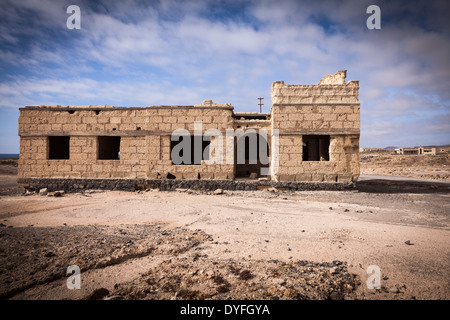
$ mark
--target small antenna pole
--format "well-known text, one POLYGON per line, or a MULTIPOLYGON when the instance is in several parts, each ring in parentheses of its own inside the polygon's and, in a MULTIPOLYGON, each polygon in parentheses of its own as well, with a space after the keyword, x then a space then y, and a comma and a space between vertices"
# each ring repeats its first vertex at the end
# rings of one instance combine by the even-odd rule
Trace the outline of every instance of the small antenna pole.
POLYGON ((262 100, 265 98, 262 97, 258 97, 260 98, 256 98, 260 100, 260 103, 258 104, 260 107, 260 113, 262 113, 262 107, 264 104, 263 105, 262 100))

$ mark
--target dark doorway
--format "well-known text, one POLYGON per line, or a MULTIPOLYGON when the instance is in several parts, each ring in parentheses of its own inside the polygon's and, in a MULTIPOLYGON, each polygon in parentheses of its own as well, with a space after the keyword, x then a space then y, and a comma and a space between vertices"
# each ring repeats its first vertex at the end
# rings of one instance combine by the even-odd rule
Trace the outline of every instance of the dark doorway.
POLYGON ((263 163, 261 157, 269 157, 269 146, 266 139, 262 135, 255 133, 254 137, 250 135, 246 135, 239 137, 235 137, 235 165, 236 169, 235 174, 236 178, 250 178, 255 179, 261 176, 261 168, 268 168, 270 163, 263 163), (243 147, 238 144, 238 139, 244 139, 243 142, 244 143, 243 147), (261 146, 265 146, 265 151, 264 148, 260 150, 261 146), (238 154, 244 152, 243 156, 238 154), (249 147, 253 144, 253 148, 249 147))

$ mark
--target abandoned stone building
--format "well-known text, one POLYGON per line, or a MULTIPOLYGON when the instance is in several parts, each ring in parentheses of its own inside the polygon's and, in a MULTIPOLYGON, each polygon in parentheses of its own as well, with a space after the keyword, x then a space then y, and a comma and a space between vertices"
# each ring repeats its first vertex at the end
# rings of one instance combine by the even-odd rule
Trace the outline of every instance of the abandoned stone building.
POLYGON ((107 106, 28 106, 20 109, 19 124, 20 152, 18 182, 26 187, 60 189, 93 188, 108 188, 127 189, 131 186, 202 187, 248 188, 249 184, 266 185, 283 184, 295 188, 313 184, 322 186, 352 185, 359 177, 360 104, 358 99, 359 81, 345 81, 346 71, 340 71, 333 75, 327 75, 316 85, 289 85, 281 81, 273 82, 271 89, 272 104, 270 113, 249 112, 234 112, 234 107, 229 104, 220 104, 207 100, 200 104, 185 106, 118 107, 107 106), (184 149, 180 152, 180 144, 182 140, 190 142, 184 146, 200 146, 201 153, 184 149), (252 159, 250 150, 255 150, 260 157, 252 159), (257 132, 256 139, 251 138, 248 132, 257 132), (175 159, 174 154, 181 155, 182 161, 175 159))

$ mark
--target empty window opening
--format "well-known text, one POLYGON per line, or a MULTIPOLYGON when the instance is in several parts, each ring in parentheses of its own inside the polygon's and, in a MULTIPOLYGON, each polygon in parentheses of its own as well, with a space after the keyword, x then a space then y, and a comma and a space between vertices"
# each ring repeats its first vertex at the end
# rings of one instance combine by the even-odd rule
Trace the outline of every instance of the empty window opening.
POLYGON ((172 160, 172 164, 177 165, 201 165, 201 160, 209 160, 211 137, 207 137, 199 136, 196 137, 191 135, 192 136, 175 136, 171 137, 170 154, 170 159, 172 160))
POLYGON ((48 159, 69 159, 70 153, 70 137, 68 136, 51 136, 49 137, 48 138, 49 144, 49 148, 48 159))
POLYGON ((176 176, 172 174, 170 172, 168 173, 167 174, 166 178, 169 179, 176 179, 176 176))
POLYGON ((119 160, 120 158, 120 142, 121 138, 116 136, 99 136, 98 139, 98 159, 101 160, 119 160))
POLYGON ((303 137, 303 161, 329 161, 329 155, 330 135, 308 135, 303 137))

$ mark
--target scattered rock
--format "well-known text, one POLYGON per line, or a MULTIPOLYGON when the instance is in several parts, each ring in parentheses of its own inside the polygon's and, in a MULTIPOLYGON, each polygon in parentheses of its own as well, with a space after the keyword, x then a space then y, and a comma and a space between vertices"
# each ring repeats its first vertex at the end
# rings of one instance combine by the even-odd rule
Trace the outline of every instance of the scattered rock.
POLYGON ((95 290, 94 290, 92 294, 85 299, 90 300, 97 300, 102 299, 108 295, 110 293, 108 289, 104 288, 100 288, 95 290))
POLYGON ((58 190, 60 191, 55 191, 54 194, 55 197, 62 197, 65 193, 65 191, 63 190, 58 190))
POLYGON ((300 295, 298 291, 294 289, 288 288, 284 291, 283 296, 289 299, 296 300, 300 298, 300 295))
POLYGON ((409 241, 411 240, 407 240, 406 242, 405 240, 405 244, 410 245, 415 245, 409 241))
POLYGON ((253 277, 250 271, 251 270, 244 270, 239 273, 239 279, 242 280, 247 280, 252 278, 253 277))
POLYGON ((257 173, 253 172, 251 174, 250 172, 249 179, 256 179, 257 177, 257 173))
POLYGON ((332 262, 333 266, 340 266, 344 264, 344 262, 337 260, 333 260, 332 262))
POLYGON ((224 194, 223 193, 223 189, 217 189, 214 191, 214 195, 224 194))
POLYGON ((60 191, 48 192, 47 191, 47 196, 50 197, 61 197, 66 193, 62 190, 58 190, 60 191))
POLYGON ((305 260, 300 260, 297 262, 299 266, 303 266, 302 267, 307 265, 308 263, 309 265, 309 261, 305 260))
MULTIPOLYGON (((118 264, 134 258, 149 255, 176 256, 194 248, 207 239, 205 233, 199 230, 194 231, 180 228, 170 229, 160 229, 165 224, 145 225, 124 225, 117 227, 96 225, 82 226, 74 226, 70 226, 1 228, 0 255, 0 293, 0 299, 4 299, 41 283, 45 283, 53 281, 64 276, 69 261, 75 261, 83 271, 118 264), (121 234, 119 229, 125 230, 127 234, 121 234), (10 274, 14 274, 14 278, 10 278, 10 274)), ((115 292, 110 295, 116 295, 121 293, 115 292)), ((93 292, 87 292, 86 296, 93 292)), ((128 298, 126 294, 121 295, 128 298)))
POLYGON ((340 270, 339 267, 333 267, 330 269, 330 273, 332 274, 336 274, 339 273, 340 270))
POLYGON ((120 300, 125 299, 159 299, 163 300, 176 299, 248 299, 252 300, 269 299, 308 299, 353 298, 355 287, 361 283, 357 277, 349 272, 345 262, 337 261, 322 263, 307 261, 300 262, 272 260, 222 259, 218 257, 209 257, 200 250, 196 251, 200 244, 212 239, 199 230, 164 229, 156 225, 123 225, 119 227, 93 226, 68 226, 64 227, 1 229, 7 236, 3 236, 0 248, 5 249, 5 257, 0 256, 0 279, 6 267, 12 263, 18 279, 6 287, 0 287, 0 293, 7 295, 23 286, 33 286, 32 281, 48 281, 54 278, 69 259, 74 256, 87 258, 79 265, 85 270, 102 267, 144 255, 161 256, 171 255, 170 259, 166 259, 146 273, 129 282, 114 285, 114 288, 101 288, 89 292, 86 299, 120 300), (6 258, 14 257, 20 247, 24 245, 30 252, 29 256, 21 257, 6 263, 6 258), (108 260, 110 252, 119 252, 115 258, 108 260), (56 252, 55 258, 45 258, 44 255, 53 256, 56 252), (152 250, 148 249, 151 245, 155 245, 152 250), (122 250, 123 243, 128 245, 122 250), (16 268, 19 264, 24 268, 16 268), (44 263, 47 268, 41 268, 44 263), (29 276, 32 271, 33 279, 29 276))
POLYGON ((333 291, 329 296, 329 299, 334 300, 343 300, 344 297, 342 293, 341 292, 337 292, 333 291))
POLYGON ((40 196, 44 196, 47 195, 48 191, 48 190, 47 188, 43 188, 39 190, 39 194, 40 196))
POLYGON ((282 285, 286 284, 286 281, 284 279, 278 278, 274 278, 276 279, 273 279, 274 284, 281 286, 284 286, 282 285))

